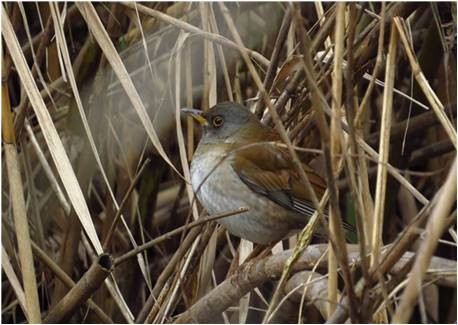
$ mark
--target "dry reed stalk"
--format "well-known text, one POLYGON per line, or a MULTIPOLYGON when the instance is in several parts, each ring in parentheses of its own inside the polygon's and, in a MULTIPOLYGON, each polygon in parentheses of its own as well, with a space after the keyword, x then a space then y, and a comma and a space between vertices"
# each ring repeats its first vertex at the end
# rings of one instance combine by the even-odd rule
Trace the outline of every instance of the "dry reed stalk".
MULTIPOLYGON (((247 294, 240 298, 238 306, 239 306, 239 310, 238 321, 241 324, 245 324, 247 319, 249 308, 251 295, 249 291, 247 294)), ((239 246, 238 265, 241 266, 253 251, 253 243, 242 238, 239 246)))
MULTIPOLYGON (((331 215, 334 219, 336 227, 334 227, 334 237, 328 238, 333 245, 337 259, 341 267, 347 292, 350 297, 350 313, 352 321, 356 321, 357 302, 355 298, 353 284, 349 268, 345 243, 346 243, 338 203, 337 188, 331 164, 331 159, 329 147, 329 129, 325 117, 325 110, 330 111, 322 93, 318 86, 313 65, 312 54, 307 50, 310 46, 311 42, 309 37, 303 28, 301 28, 301 18, 300 11, 296 10, 295 18, 296 20, 296 27, 301 38, 301 48, 303 56, 302 67, 306 75, 311 91, 311 99, 316 116, 318 129, 320 134, 321 142, 324 154, 324 159, 326 182, 328 187, 331 210, 331 215)), ((332 111, 330 112, 331 118, 333 117, 332 111)))
MULTIPOLYGON (((291 11, 287 10, 283 18, 283 20, 275 42, 272 54, 270 59, 270 63, 266 72, 263 84, 265 89, 270 93, 276 74, 277 70, 280 60, 280 56, 283 45, 288 35, 289 30, 291 25, 291 11)), ((256 105, 255 113, 259 119, 261 118, 263 113, 264 109, 263 101, 258 101, 256 105)))
MULTIPOLYGON (((364 241, 367 245, 367 249, 370 251, 372 246, 370 237, 373 227, 373 218, 370 217, 373 215, 374 207, 373 198, 372 198, 369 185, 367 161, 363 156, 363 149, 359 146, 357 147, 358 159, 358 164, 359 168, 358 179, 361 196, 362 217, 364 226, 364 241)), ((382 64, 382 58, 384 43, 385 26, 383 23, 380 28, 378 42, 376 61, 372 74, 373 78, 371 80, 357 111, 353 123, 355 127, 357 136, 363 138, 363 128, 368 119, 366 110, 374 88, 375 82, 382 64)), ((381 13, 382 21, 385 14, 385 3, 382 1, 381 13)))
POLYGON ((46 323, 57 323, 64 322, 84 303, 89 299, 102 284, 106 278, 110 275, 113 265, 111 256, 107 254, 101 254, 79 281, 71 289, 49 312, 44 321, 46 323))
POLYGON ((10 262, 10 259, 2 244, 2 256, 1 261, 3 270, 12 287, 20 306, 28 322, 30 322, 27 310, 27 304, 23 288, 18 277, 17 276, 10 262))
MULTIPOLYGON (((204 46, 203 50, 204 60, 205 63, 203 67, 203 85, 201 110, 206 111, 211 107, 215 105, 217 101, 217 96, 216 89, 217 91, 216 76, 215 57, 214 52, 213 43, 206 39, 205 38, 203 42, 204 46)), ((210 24, 210 12, 209 8, 211 5, 211 3, 205 3, 201 2, 199 5, 199 10, 201 18, 201 22, 202 28, 205 32, 210 33, 211 29, 210 24)))
MULTIPOLYGON (((39 62, 33 46, 30 47, 33 61, 33 66, 35 69, 32 68, 32 73, 33 75, 37 74, 44 91, 47 93, 51 100, 53 107, 57 110, 56 104, 50 95, 51 93, 49 88, 40 69, 36 68, 39 67, 41 62, 39 62)), ((22 3, 18 2, 18 6, 22 16, 23 23, 29 43, 32 44, 32 39, 26 13, 24 7, 22 3)), ((43 38, 39 45, 42 45, 44 38, 43 38)), ((42 55, 41 59, 44 57, 42 55)))
MULTIPOLYGON (((192 77, 192 64, 191 51, 191 47, 192 46, 188 45, 185 50, 186 51, 185 58, 185 76, 186 98, 186 106, 189 108, 193 108, 193 103, 192 84, 193 86, 192 77)), ((186 117, 187 135, 187 156, 189 162, 192 158, 194 150, 194 120, 191 115, 186 117)))
MULTIPOLYGON (((12 209, 21 269, 25 298, 26 313, 28 321, 32 323, 41 323, 41 317, 34 263, 31 247, 31 241, 27 217, 26 206, 24 196, 23 187, 14 131, 9 95, 8 86, 5 79, 2 83, 2 135, 10 193, 10 198, 12 202, 12 209)), ((7 20, 6 13, 2 5, 2 23, 7 20)))
POLYGON ((191 206, 193 219, 197 220, 199 215, 198 212, 194 194, 191 184, 191 180, 188 157, 186 153, 185 142, 181 122, 181 109, 182 107, 180 102, 181 94, 181 57, 182 59, 181 50, 188 36, 189 35, 181 31, 175 46, 178 51, 175 58, 175 106, 175 119, 177 136, 179 151, 180 160, 182 167, 186 190, 189 202, 191 206))
MULTIPOLYGON (((320 30, 326 22, 324 10, 322 5, 321 1, 315 1, 314 4, 315 9, 317 14, 320 27, 320 30)), ((329 36, 327 36, 324 41, 324 45, 326 49, 331 48, 332 45, 331 40, 329 36)), ((340 4, 336 4, 336 9, 338 15, 339 5, 340 4)))
POLYGON ((168 297, 165 299, 164 303, 155 318, 153 322, 164 323, 166 318, 174 303, 175 298, 178 293, 178 289, 181 288, 182 282, 183 284, 183 279, 188 271, 192 260, 198 248, 199 244, 202 234, 199 234, 194 242, 190 248, 187 255, 183 261, 181 269, 176 272, 175 277, 175 283, 171 287, 168 297))
POLYGON ((456 204, 457 186, 456 180, 457 176, 457 165, 455 160, 451 167, 444 185, 440 191, 439 197, 435 206, 431 212, 431 215, 426 226, 426 235, 420 247, 411 272, 409 276, 408 283, 401 298, 401 301, 393 318, 393 323, 407 323, 409 320, 415 305, 423 279, 429 264, 438 244, 438 241, 442 235, 445 229, 449 224, 448 216, 453 205, 456 204))
POLYGON ((414 53, 407 38, 403 25, 403 20, 398 17, 394 17, 394 23, 398 31, 405 50, 414 75, 419 85, 431 106, 436 114, 444 129, 447 134, 456 148, 457 148, 457 136, 455 128, 447 117, 444 111, 444 107, 437 96, 432 89, 428 81, 422 71, 414 53))
MULTIPOLYGON (((65 69, 69 79, 73 93, 86 135, 99 170, 101 173, 111 199, 117 210, 119 211, 119 205, 118 205, 114 194, 111 189, 110 184, 96 147, 95 143, 83 106, 80 94, 79 93, 68 50, 64 32, 62 27, 63 23, 61 22, 57 3, 50 3, 51 11, 54 23, 54 27, 57 36, 60 52, 64 62, 63 68, 65 69)), ((120 217, 127 230, 129 237, 134 247, 137 245, 122 215, 120 213, 120 217)), ((141 256, 139 256, 139 263, 142 270, 145 268, 145 264, 141 256)))
POLYGON ((77 180, 58 134, 52 121, 51 117, 37 88, 20 47, 18 41, 4 7, 2 7, 2 33, 20 78, 34 110, 46 141, 48 145, 53 159, 68 195, 77 214, 96 251, 101 252, 102 248, 99 240, 87 206, 77 180))
MULTIPOLYGON (((222 13, 234 39, 239 46, 241 54, 260 93, 265 104, 268 108, 277 129, 282 139, 287 145, 289 154, 291 155, 295 168, 298 172, 301 180, 304 184, 306 189, 309 193, 314 206, 317 210, 319 216, 322 216, 322 211, 316 195, 296 153, 292 147, 292 143, 288 137, 285 129, 278 114, 273 106, 258 74, 246 51, 240 36, 237 31, 230 15, 226 7, 223 3, 219 3, 220 8, 222 13)), ((284 276, 278 285, 268 309, 263 319, 268 319, 273 309, 277 302, 281 290, 280 290, 286 278, 288 272, 286 269, 284 276)))
POLYGON ((383 97, 383 108, 381 120, 381 125, 379 151, 379 156, 376 187, 375 194, 374 219, 371 243, 372 249, 371 262, 371 266, 378 265, 379 262, 380 250, 383 244, 382 237, 384 214, 384 209, 386 192, 387 174, 387 165, 389 156, 390 134, 392 115, 393 91, 395 76, 396 64, 397 39, 398 35, 393 23, 391 27, 390 39, 386 63, 385 82, 385 89, 383 97))
MULTIPOLYGON (((33 172, 32 168, 32 164, 30 160, 30 152, 26 149, 22 151, 23 153, 22 158, 25 169, 25 181, 28 187, 27 191, 30 198, 30 206, 31 214, 33 219, 33 223, 36 229, 35 232, 37 240, 41 247, 44 247, 45 239, 42 217, 40 213, 40 207, 38 201, 37 194, 33 172)), ((25 148, 27 148, 26 138, 22 137, 20 143, 21 148, 25 148)))
MULTIPOLYGON (((342 132, 340 122, 341 117, 342 95, 342 81, 343 77, 342 72, 345 34, 345 19, 346 3, 338 3, 336 9, 335 37, 333 70, 332 75, 332 109, 333 115, 331 119, 330 130, 330 149, 332 170, 334 177, 338 177, 339 155, 341 151, 342 132)), ((331 243, 329 243, 328 262, 328 293, 327 297, 329 302, 328 307, 328 317, 332 314, 335 309, 335 304, 337 301, 337 282, 338 278, 337 271, 337 262, 333 248, 331 243)), ((335 218, 341 216, 335 216, 332 209, 330 209, 329 224, 329 232, 331 237, 335 238, 337 234, 335 218)), ((326 39, 325 43, 330 43, 330 38, 326 39)), ((322 10, 322 6, 318 6, 322 10)), ((338 196, 338 192, 335 194, 338 196)))

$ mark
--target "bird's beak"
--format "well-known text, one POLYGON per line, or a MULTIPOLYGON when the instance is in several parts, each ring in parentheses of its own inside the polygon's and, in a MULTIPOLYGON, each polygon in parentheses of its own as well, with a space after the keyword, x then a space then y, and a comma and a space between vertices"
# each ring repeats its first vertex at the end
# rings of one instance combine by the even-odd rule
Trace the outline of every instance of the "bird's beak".
POLYGON ((182 108, 181 111, 185 113, 190 115, 202 125, 206 125, 207 123, 207 121, 204 116, 204 112, 203 112, 200 110, 195 109, 191 108, 182 108))

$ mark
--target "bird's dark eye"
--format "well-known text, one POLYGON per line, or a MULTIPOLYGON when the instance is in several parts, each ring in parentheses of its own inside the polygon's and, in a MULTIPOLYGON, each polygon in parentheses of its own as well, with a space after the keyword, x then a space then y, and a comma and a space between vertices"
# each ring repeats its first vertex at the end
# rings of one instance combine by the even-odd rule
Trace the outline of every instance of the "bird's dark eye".
POLYGON ((222 126, 224 122, 224 120, 221 116, 217 116, 212 119, 213 126, 218 128, 222 126))

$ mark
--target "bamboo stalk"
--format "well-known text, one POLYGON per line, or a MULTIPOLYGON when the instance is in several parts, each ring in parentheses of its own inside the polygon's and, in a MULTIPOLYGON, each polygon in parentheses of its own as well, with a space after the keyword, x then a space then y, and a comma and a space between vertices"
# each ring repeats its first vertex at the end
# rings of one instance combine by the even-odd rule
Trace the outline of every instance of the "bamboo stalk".
MULTIPOLYGON (((37 285, 35 275, 35 270, 31 246, 31 241, 29 229, 21 175, 13 123, 10 106, 9 93, 6 78, 2 82, 2 131, 9 185, 10 190, 16 235, 18 247, 25 298, 27 319, 32 323, 41 323, 41 316, 37 285)), ((2 21, 5 21, 6 15, 2 5, 2 21)))

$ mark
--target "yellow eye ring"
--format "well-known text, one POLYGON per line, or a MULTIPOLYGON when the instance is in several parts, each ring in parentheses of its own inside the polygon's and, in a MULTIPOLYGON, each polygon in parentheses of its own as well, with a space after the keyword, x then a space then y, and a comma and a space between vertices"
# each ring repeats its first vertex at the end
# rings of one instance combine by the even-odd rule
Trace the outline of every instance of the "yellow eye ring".
POLYGON ((215 128, 216 126, 217 128, 222 126, 224 122, 224 120, 221 116, 217 116, 212 119, 212 122, 215 128))

